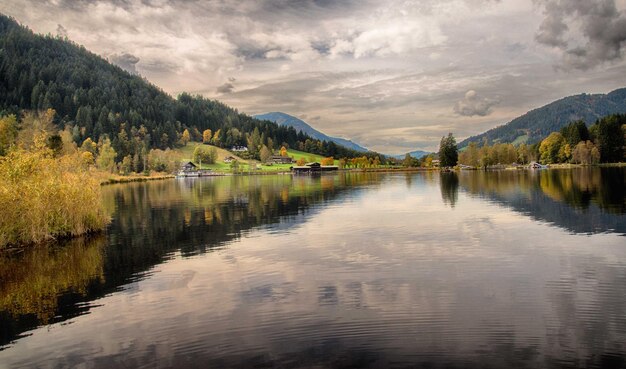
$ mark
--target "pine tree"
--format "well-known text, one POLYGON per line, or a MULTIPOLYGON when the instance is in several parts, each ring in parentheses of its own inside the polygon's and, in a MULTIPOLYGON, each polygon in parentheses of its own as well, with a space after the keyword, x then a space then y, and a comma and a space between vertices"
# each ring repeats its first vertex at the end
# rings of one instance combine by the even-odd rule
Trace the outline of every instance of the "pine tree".
POLYGON ((439 152, 440 166, 443 167, 449 167, 456 166, 458 161, 458 151, 455 138, 452 133, 449 133, 447 137, 446 136, 442 137, 440 144, 439 152))

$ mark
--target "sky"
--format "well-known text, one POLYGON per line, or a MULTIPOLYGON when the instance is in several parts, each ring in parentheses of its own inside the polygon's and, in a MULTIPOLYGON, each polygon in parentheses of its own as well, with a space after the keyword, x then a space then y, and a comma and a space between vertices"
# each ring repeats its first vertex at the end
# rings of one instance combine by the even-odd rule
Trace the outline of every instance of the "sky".
POLYGON ((505 123, 526 112, 566 96, 583 93, 605 93, 626 86, 626 0, 319 0, 190 1, 184 0, 2 0, 0 10, 37 32, 64 36, 129 71, 141 75, 174 97, 184 91, 219 100, 249 115, 280 111, 299 117, 327 135, 349 138, 368 148, 387 154, 399 154, 418 149, 436 151, 441 137, 452 131, 458 141, 505 123))

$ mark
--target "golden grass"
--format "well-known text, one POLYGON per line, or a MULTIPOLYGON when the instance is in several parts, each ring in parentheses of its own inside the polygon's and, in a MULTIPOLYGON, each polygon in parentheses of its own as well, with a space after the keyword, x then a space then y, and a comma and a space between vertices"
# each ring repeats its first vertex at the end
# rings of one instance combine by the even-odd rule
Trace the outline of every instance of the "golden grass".
POLYGON ((35 243, 60 237, 76 236, 104 229, 109 219, 104 210, 101 198, 100 183, 84 167, 79 154, 69 155, 53 159, 49 151, 43 150, 32 152, 21 150, 15 150, 0 159, 0 230, 0 249, 9 245, 35 243))

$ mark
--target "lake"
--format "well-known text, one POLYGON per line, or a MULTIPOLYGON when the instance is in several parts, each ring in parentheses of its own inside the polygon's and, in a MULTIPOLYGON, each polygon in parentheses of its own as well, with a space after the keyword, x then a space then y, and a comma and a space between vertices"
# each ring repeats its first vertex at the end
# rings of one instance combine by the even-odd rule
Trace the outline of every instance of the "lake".
POLYGON ((106 234, 0 255, 0 368, 352 368, 593 368, 626 367, 626 170, 622 168, 586 168, 565 170, 471 171, 456 173, 345 173, 317 176, 245 176, 168 180, 103 187, 106 206, 113 216, 106 234))

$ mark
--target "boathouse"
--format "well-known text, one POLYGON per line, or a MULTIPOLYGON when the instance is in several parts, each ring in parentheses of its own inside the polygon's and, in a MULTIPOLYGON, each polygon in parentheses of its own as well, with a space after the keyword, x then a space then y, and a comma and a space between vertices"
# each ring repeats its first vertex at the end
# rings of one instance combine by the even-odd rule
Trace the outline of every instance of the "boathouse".
POLYGON ((338 166, 322 166, 320 163, 314 162, 310 163, 307 163, 303 166, 296 166, 292 167, 292 171, 295 173, 313 173, 331 171, 336 171, 338 170, 338 166))
POLYGON ((275 164, 289 164, 293 163, 293 159, 291 157, 287 156, 274 155, 269 158, 268 162, 275 164))
POLYGON ((188 172, 197 170, 197 167, 193 162, 189 161, 183 164, 182 165, 180 169, 184 172, 188 172))

